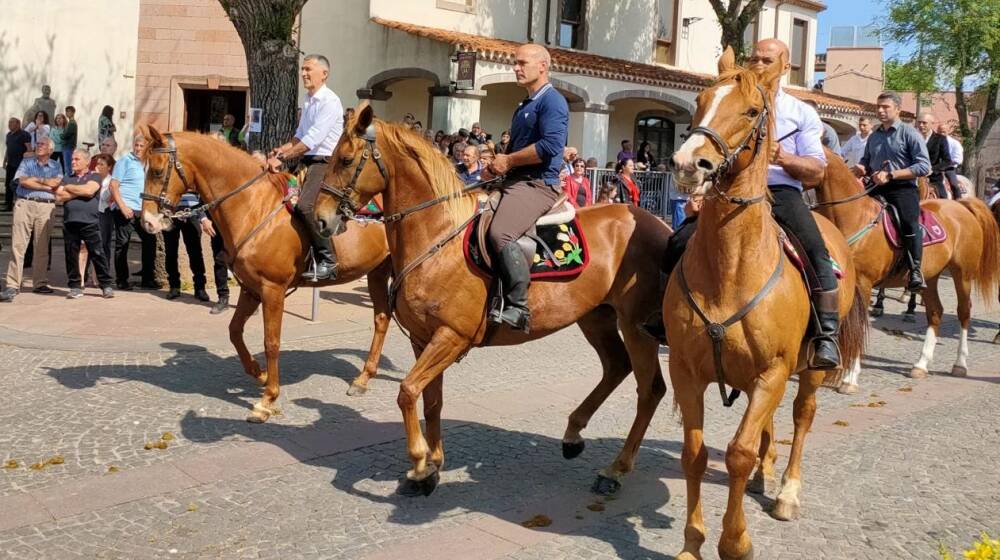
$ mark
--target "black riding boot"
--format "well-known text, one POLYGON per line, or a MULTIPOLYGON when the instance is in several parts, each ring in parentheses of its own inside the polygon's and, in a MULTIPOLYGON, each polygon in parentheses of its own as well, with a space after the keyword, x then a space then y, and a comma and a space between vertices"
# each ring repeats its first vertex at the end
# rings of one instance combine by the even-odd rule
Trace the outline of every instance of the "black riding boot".
POLYGON ((309 269, 302 274, 304 279, 314 282, 322 280, 335 280, 337 275, 337 263, 331 239, 321 234, 322 227, 316 221, 314 216, 303 213, 308 231, 310 235, 313 253, 309 269))
POLYGON ((818 322, 816 326, 818 331, 811 341, 813 351, 808 364, 810 369, 821 370, 838 369, 841 364, 841 358, 837 338, 840 326, 838 289, 814 293, 812 300, 818 322))
POLYGON ((499 273, 504 299, 502 310, 494 310, 490 316, 491 321, 498 323, 505 323, 513 328, 527 333, 529 330, 530 312, 527 306, 528 292, 530 281, 530 269, 523 252, 517 243, 511 242, 505 245, 499 256, 500 264, 499 273))
POLYGON ((921 272, 922 242, 922 231, 920 236, 906 236, 906 251, 909 262, 910 271, 907 284, 907 289, 912 292, 919 292, 927 287, 921 272))

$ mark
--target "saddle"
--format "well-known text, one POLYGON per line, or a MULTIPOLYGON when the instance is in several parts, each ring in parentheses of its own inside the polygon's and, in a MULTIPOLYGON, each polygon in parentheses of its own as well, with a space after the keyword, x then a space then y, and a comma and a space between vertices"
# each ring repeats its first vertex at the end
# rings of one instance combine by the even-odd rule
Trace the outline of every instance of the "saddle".
MULTIPOLYGON (((789 230, 789 229, 782 227, 783 234, 782 241, 784 251, 789 260, 793 265, 802 275, 807 288, 811 294, 822 291, 813 262, 809 259, 804 247, 799 239, 789 230)), ((845 276, 842 267, 830 256, 830 262, 834 272, 835 277, 840 280, 845 276)))
MULTIPOLYGON (((935 214, 921 207, 919 221, 923 233, 922 242, 924 247, 944 242, 948 238, 947 232, 939 222, 935 214)), ((897 209, 893 206, 885 203, 884 199, 879 199, 885 204, 884 212, 888 219, 883 216, 882 222, 886 237, 892 247, 901 249, 899 228, 900 220, 897 209)))
MULTIPOLYGON (((538 219, 534 226, 516 241, 529 262, 532 279, 564 277, 577 275, 589 264, 589 251, 581 228, 576 217, 576 210, 564 195, 559 197, 547 213, 538 219)), ((463 251, 470 267, 488 277, 495 275, 487 235, 502 196, 501 191, 493 191, 485 201, 481 215, 471 222, 466 230, 463 242, 463 251)))

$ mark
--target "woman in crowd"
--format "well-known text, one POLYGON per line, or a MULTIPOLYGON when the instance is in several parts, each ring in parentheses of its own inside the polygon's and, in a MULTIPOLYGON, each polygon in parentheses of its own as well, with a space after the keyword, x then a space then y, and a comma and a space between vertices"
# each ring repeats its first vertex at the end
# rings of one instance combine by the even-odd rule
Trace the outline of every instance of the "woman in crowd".
POLYGON ((423 131, 423 137, 429 142, 433 145, 436 145, 435 136, 433 130, 428 128, 423 131))
POLYGON ((484 168, 489 167, 493 162, 495 158, 495 149, 492 141, 487 141, 486 143, 479 146, 479 151, 480 165, 484 168))
POLYGON ((605 177, 602 182, 600 190, 598 195, 597 204, 606 204, 613 203, 617 197, 618 189, 617 181, 615 177, 605 177))
POLYGON ((451 157, 451 136, 446 134, 441 137, 437 144, 439 150, 444 156, 451 157))
POLYGON ((438 130, 434 135, 433 139, 433 143, 435 146, 439 146, 442 139, 445 136, 445 132, 442 130, 438 130))
POLYGON ((506 154, 509 145, 511 140, 510 132, 505 130, 501 135, 500 143, 496 145, 495 153, 506 154))
MULTIPOLYGON (((92 158, 93 172, 97 175, 101 188, 98 195, 99 227, 105 254, 111 254, 112 240, 114 235, 113 224, 113 216, 108 207, 111 201, 109 184, 111 179, 111 173, 116 160, 110 155, 105 153, 100 153, 92 158)), ((86 285, 97 286, 95 273, 88 259, 88 251, 85 243, 81 243, 80 256, 80 270, 85 271, 82 276, 86 285)))
POLYGON ((62 166, 66 175, 71 175, 70 162, 64 158, 64 150, 63 137, 68 121, 64 114, 60 113, 55 116, 53 124, 50 128, 49 135, 53 142, 53 152, 50 157, 62 166))
POLYGON ((638 181, 634 176, 635 164, 632 159, 625 159, 617 163, 615 167, 616 177, 619 183, 618 194, 615 201, 639 206, 640 202, 640 193, 638 181))
POLYGON ((656 167, 657 163, 651 149, 650 143, 647 141, 643 141, 640 145, 638 153, 636 157, 637 163, 641 163, 646 170, 651 170, 656 167))
POLYGON ((563 181, 563 190, 571 204, 578 208, 580 208, 590 205, 591 201, 592 193, 590 182, 586 175, 586 164, 585 160, 579 158, 573 161, 572 166, 573 172, 563 181))
MULTIPOLYGON (((50 136, 50 131, 49 116, 45 110, 39 110, 36 113, 32 122, 27 125, 24 129, 31 137, 31 154, 25 154, 25 157, 33 157, 35 148, 39 141, 50 136)), ((54 159, 55 154, 51 155, 54 159)))
POLYGON ((116 131, 116 127, 113 121, 114 109, 110 106, 107 105, 103 107, 98 124, 98 143, 109 137, 113 137, 116 131))

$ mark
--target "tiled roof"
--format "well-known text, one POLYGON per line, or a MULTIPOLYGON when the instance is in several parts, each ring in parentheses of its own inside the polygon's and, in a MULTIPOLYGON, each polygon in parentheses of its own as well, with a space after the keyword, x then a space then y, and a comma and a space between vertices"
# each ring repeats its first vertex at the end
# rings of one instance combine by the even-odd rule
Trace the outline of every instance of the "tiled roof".
MULTIPOLYGON (((656 86, 697 91, 707 86, 714 80, 714 76, 602 56, 590 53, 553 47, 547 47, 553 59, 553 70, 561 72, 656 86)), ((383 26, 432 40, 454 45, 461 49, 472 50, 487 60, 513 65, 515 50, 524 43, 394 21, 375 17, 372 21, 383 26)), ((874 115, 874 105, 847 98, 825 94, 814 90, 788 88, 787 91, 799 99, 816 101, 821 110, 845 113, 874 115)))

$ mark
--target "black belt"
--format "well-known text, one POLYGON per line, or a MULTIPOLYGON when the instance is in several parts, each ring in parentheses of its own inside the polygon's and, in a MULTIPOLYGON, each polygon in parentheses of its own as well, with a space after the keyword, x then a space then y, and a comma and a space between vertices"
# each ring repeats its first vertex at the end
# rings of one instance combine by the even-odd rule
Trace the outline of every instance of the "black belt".
POLYGON ((307 166, 318 164, 323 164, 327 163, 328 157, 324 156, 306 155, 301 160, 301 164, 307 166))
POLYGON ((50 204, 54 204, 56 200, 49 200, 33 198, 25 197, 17 197, 20 199, 35 202, 50 204))

